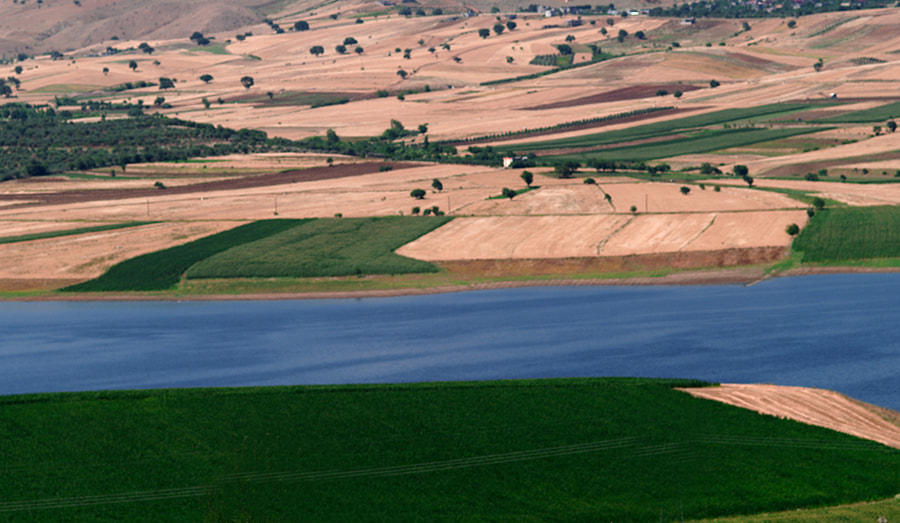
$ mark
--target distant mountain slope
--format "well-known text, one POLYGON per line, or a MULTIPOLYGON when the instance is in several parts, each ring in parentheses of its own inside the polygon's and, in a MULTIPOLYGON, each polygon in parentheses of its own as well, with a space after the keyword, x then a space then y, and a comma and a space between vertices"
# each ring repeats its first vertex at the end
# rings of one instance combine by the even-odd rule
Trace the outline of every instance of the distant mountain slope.
POLYGON ((278 11, 282 6, 277 7, 269 0, 46 0, 40 3, 36 0, 20 3, 3 3, 0 7, 0 34, 5 35, 0 41, 0 56, 9 57, 18 53, 39 54, 55 50, 63 52, 107 41, 114 37, 124 40, 143 40, 187 38, 195 31, 212 33, 240 28, 262 22, 269 10, 278 11))

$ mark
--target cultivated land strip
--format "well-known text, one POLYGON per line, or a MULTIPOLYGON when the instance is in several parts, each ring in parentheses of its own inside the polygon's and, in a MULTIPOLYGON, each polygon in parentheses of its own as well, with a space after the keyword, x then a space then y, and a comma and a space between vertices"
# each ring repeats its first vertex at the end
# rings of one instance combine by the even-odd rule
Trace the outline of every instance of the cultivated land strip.
POLYGON ((836 392, 818 389, 750 384, 724 384, 719 387, 695 389, 682 389, 696 397, 715 400, 766 414, 793 419, 805 423, 828 428, 878 442, 896 448, 900 448, 900 426, 892 423, 868 409, 836 392))

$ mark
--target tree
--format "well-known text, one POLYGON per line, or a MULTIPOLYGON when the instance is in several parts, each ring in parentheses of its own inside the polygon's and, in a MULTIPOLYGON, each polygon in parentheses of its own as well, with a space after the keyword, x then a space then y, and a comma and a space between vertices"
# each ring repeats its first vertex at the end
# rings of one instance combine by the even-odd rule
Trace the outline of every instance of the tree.
POLYGON ((439 192, 443 190, 443 186, 439 179, 435 178, 432 182, 432 187, 439 192))
POLYGON ((584 179, 583 183, 587 185, 596 185, 596 183, 595 179, 594 179, 590 177, 584 179))
POLYGON ((426 195, 426 191, 422 189, 415 189, 410 192, 410 196, 416 199, 424 199, 426 195))
POLYGON ((136 61, 134 60, 130 60, 128 64, 128 67, 135 72, 138 67, 138 65, 136 61))
POLYGON ((882 130, 880 125, 876 125, 874 126, 873 127, 873 133, 877 136, 879 136, 881 134, 881 130, 882 130))
POLYGON ((14 69, 15 73, 17 74, 21 74, 23 71, 23 67, 20 65, 16 65, 14 69))
POLYGON ((556 47, 560 54, 565 56, 574 54, 571 46, 567 44, 557 44, 556 47))
POLYGON ((714 80, 710 80, 709 84, 710 88, 715 88, 719 86, 720 84, 719 82, 713 79, 714 80))
POLYGON ((823 210, 826 204, 825 200, 820 197, 814 197, 811 203, 816 210, 823 210))
POLYGON ((554 167, 554 170, 559 178, 571 178, 580 166, 579 162, 572 160, 568 160, 557 163, 554 167))
POLYGON ((745 177, 749 174, 749 170, 747 166, 738 164, 733 166, 732 170, 735 175, 741 177, 745 177))
POLYGON ((211 104, 211 103, 205 96, 202 100, 202 102, 205 108, 208 109, 210 108, 211 104))
POLYGON ((680 188, 680 192, 684 195, 688 195, 691 190, 690 187, 686 186, 681 186, 680 188))
POLYGON ((821 58, 813 65, 815 72, 820 72, 822 69, 824 65, 823 61, 821 58))
POLYGON ((490 30, 486 28, 483 28, 478 30, 478 35, 482 38, 488 38, 490 35, 490 30))
POLYGON ((294 26, 294 30, 297 31, 305 31, 309 30, 309 26, 308 22, 302 20, 300 21, 295 22, 294 26))
POLYGON ((358 43, 356 39, 352 37, 346 37, 343 42, 343 44, 347 46, 356 44, 358 43))
POLYGON ((517 25, 514 21, 511 20, 506 22, 506 26, 509 31, 512 31, 516 29, 517 25))
POLYGON ((158 107, 162 106, 165 102, 165 98, 161 96, 157 96, 154 102, 154 105, 158 107))
POLYGON ((514 198, 517 194, 517 191, 516 191, 512 189, 503 187, 502 192, 502 196, 509 198, 510 200, 514 198))
POLYGON ((214 79, 212 75, 209 74, 205 74, 201 76, 200 75, 199 79, 208 84, 210 82, 214 79))
POLYGON ((636 213, 637 211, 637 207, 634 205, 633 204, 630 208, 630 210, 632 213, 636 213))
POLYGON ((786 227, 785 232, 791 236, 792 237, 796 236, 800 231, 800 229, 798 225, 794 223, 792 223, 786 227))
POLYGON ((434 8, 432 12, 432 15, 435 16, 439 16, 443 15, 443 10, 440 8, 434 8))
POLYGON ((644 32, 640 30, 638 31, 636 31, 634 35, 638 40, 645 40, 646 37, 644 32))
POLYGON ((621 43, 624 42, 625 39, 628 35, 627 31, 623 29, 620 29, 617 36, 617 40, 621 43))
POLYGON ((318 57, 320 55, 324 53, 324 48, 319 45, 315 45, 317 46, 312 46, 309 50, 310 53, 318 57))
POLYGON ((676 99, 680 99, 681 98, 683 94, 682 91, 678 90, 674 92, 674 96, 676 99))
POLYGON ((493 27, 494 32, 498 35, 499 35, 505 30, 505 26, 500 23, 496 23, 493 27))
POLYGON ((668 93, 668 91, 664 89, 658 89, 656 92, 656 96, 666 96, 668 93))
POLYGON ((104 76, 108 75, 109 69, 108 67, 103 67, 102 71, 104 75, 104 76))
POLYGON ((508 64, 512 64, 514 61, 514 57, 510 56, 508 56, 506 57, 506 61, 508 64))
POLYGON ((36 161, 32 161, 26 168, 26 172, 29 177, 45 176, 49 174, 48 168, 43 164, 36 161))
POLYGON ((888 128, 889 132, 894 133, 897 127, 897 125, 894 120, 888 120, 886 123, 886 127, 888 128))
POLYGON ((749 176, 743 176, 742 178, 748 185, 748 187, 752 187, 754 182, 754 179, 748 175, 749 176))
POLYGON ((248 89, 253 86, 255 82, 253 78, 249 76, 245 76, 240 79, 240 81, 241 85, 246 89, 248 89))
POLYGON ((419 214, 421 210, 420 207, 416 206, 413 206, 411 210, 411 214, 416 215, 418 215, 419 214))
POLYGON ((399 69, 396 74, 402 78, 402 79, 406 79, 407 75, 408 77, 408 72, 402 69, 399 69))
POLYGON ((425 124, 419 124, 418 126, 418 130, 420 134, 426 134, 428 131, 428 125, 427 123, 425 124))
POLYGON ((159 77, 159 89, 162 90, 170 89, 175 87, 174 81, 172 79, 164 77, 159 77))
POLYGON ((364 52, 364 48, 361 46, 357 45, 354 50, 355 53, 359 54, 363 54, 364 52))
POLYGON ((522 172, 520 176, 522 180, 526 183, 526 184, 530 189, 532 182, 533 184, 533 175, 534 174, 529 171, 526 170, 522 172))
POLYGON ((338 136, 334 130, 329 128, 326 132, 326 142, 330 144, 336 144, 340 142, 340 140, 338 136))
POLYGON ((340 54, 346 54, 347 50, 345 45, 341 44, 338 44, 335 48, 336 51, 340 54))
POLYGON ((147 54, 152 54, 155 50, 155 49, 145 42, 143 42, 137 47, 142 51, 147 54))
POLYGON ((606 24, 610 26, 612 26, 615 24, 615 20, 612 18, 607 18, 606 20, 606 24))
POLYGON ((575 39, 574 35, 568 35, 565 37, 565 41, 568 43, 575 41, 576 37, 575 39))
POLYGON ((744 21, 742 24, 742 27, 743 31, 750 31, 751 29, 751 27, 748 22, 744 21))
POLYGON ((795 28, 797 24, 796 20, 790 20, 789 22, 788 20, 787 26, 790 30, 791 29, 795 28))

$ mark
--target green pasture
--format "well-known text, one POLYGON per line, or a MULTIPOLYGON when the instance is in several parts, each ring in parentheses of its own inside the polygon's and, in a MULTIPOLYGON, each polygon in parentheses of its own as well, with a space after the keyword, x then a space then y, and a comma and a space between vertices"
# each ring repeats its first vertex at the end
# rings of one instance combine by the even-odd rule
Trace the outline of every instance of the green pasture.
POLYGON ((241 244, 254 241, 296 226, 304 220, 265 220, 244 225, 182 245, 143 255, 116 264, 99 278, 61 289, 66 292, 156 291, 172 289, 180 280, 183 274, 190 266, 215 254, 241 244))
POLYGON ((437 267, 430 263, 397 255, 393 251, 405 244, 448 222, 450 217, 395 217, 373 218, 333 218, 312 220, 280 233, 227 250, 195 264, 186 272, 189 279, 215 278, 328 277, 338 276, 437 272, 437 267))
POLYGON ((0 397, 0 427, 3 495, 0 501, 1 521, 463 521, 670 521, 789 510, 886 499, 900 491, 900 452, 875 442, 694 397, 671 387, 703 385, 690 381, 609 378, 418 384, 68 393, 0 397))
POLYGON ((822 130, 818 128, 735 128, 704 131, 689 136, 658 142, 590 151, 583 153, 547 156, 542 159, 569 160, 582 160, 599 159, 621 161, 627 160, 642 161, 686 155, 711 152, 736 147, 782 139, 793 136, 818 132, 822 130))
POLYGON ((900 118, 900 102, 895 102, 865 110, 855 111, 815 120, 816 123, 883 123, 891 119, 900 118))
POLYGON ((772 104, 763 106, 741 109, 729 109, 677 119, 633 126, 625 129, 552 140, 534 142, 505 146, 501 145, 494 148, 498 151, 537 151, 551 149, 577 148, 604 145, 669 136, 687 130, 748 120, 767 115, 783 115, 788 111, 801 111, 809 108, 809 104, 772 104))
POLYGON ((802 262, 825 263, 840 263, 879 259, 893 259, 900 258, 900 207, 892 206, 879 206, 877 207, 847 207, 831 208, 819 211, 793 242, 792 250, 802 252, 802 262))
POLYGON ((5 237, 0 237, 0 244, 16 243, 35 240, 52 238, 113 230, 134 227, 151 224, 157 222, 127 222, 123 223, 116 223, 89 227, 52 231, 5 237))

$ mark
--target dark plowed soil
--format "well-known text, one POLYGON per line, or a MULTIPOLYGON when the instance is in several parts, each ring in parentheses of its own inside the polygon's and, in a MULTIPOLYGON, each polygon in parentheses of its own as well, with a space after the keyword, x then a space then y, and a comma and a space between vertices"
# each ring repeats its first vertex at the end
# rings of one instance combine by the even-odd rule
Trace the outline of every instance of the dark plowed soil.
POLYGON ((34 194, 0 194, 0 201, 32 199, 35 203, 23 204, 30 206, 68 204, 102 200, 116 200, 165 195, 180 195, 201 192, 236 190, 300 182, 324 180, 362 175, 378 172, 383 166, 389 166, 396 170, 418 166, 419 164, 412 163, 372 161, 372 162, 336 165, 332 167, 322 167, 252 176, 229 180, 224 180, 160 189, 89 190, 34 194))
POLYGON ((574 99, 561 101, 528 108, 530 110, 539 110, 569 107, 608 102, 654 97, 660 89, 665 90, 671 95, 676 91, 686 92, 700 89, 700 87, 687 84, 658 84, 654 85, 638 85, 574 99))

